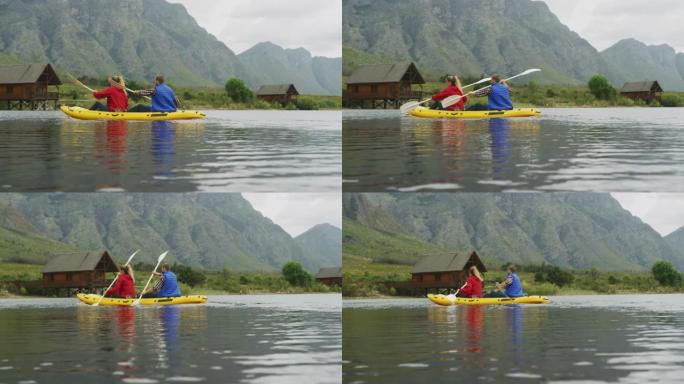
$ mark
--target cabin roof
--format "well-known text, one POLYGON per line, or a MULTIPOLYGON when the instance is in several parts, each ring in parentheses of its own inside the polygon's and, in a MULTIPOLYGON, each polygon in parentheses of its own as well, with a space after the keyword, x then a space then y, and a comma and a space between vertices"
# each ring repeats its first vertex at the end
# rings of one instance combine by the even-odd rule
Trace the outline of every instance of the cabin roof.
POLYGON ((384 83, 394 83, 401 82, 405 75, 411 70, 415 71, 416 79, 411 83, 418 84, 426 84, 422 76, 413 62, 400 62, 402 63, 390 64, 381 64, 363 65, 356 68, 347 81, 348 84, 361 84, 384 83))
POLYGON ((342 272, 340 267, 332 267, 330 268, 320 268, 319 272, 316 274, 315 278, 319 279, 324 278, 341 278, 342 276, 342 272))
POLYGON ((414 266, 412 272, 414 274, 442 272, 451 272, 462 271, 471 266, 471 264, 475 264, 481 272, 486 272, 486 268, 475 251, 463 252, 453 254, 429 255, 418 261, 414 266))
POLYGON ((99 263, 104 260, 106 272, 117 272, 120 270, 107 251, 101 250, 97 251, 77 252, 59 255, 51 259, 45 266, 42 273, 67 272, 72 272, 91 271, 95 270, 99 263))
POLYGON ((626 82, 620 91, 621 93, 644 92, 650 92, 653 90, 656 92, 663 92, 662 88, 657 81, 643 81, 639 82, 626 82))
POLYGON ((299 93, 294 85, 295 84, 277 84, 273 85, 262 85, 259 89, 256 94, 259 96, 267 96, 286 95, 290 94, 299 95, 299 93))
POLYGON ((51 65, 43 63, 44 64, 24 64, 0 65, 0 84, 34 84, 40 80, 44 80, 43 77, 48 81, 48 85, 61 85, 62 83, 51 65))

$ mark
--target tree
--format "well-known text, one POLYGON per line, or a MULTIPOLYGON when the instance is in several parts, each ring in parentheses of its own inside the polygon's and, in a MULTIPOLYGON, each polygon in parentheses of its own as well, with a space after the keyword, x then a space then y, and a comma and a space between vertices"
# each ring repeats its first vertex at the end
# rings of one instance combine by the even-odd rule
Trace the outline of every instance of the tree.
POLYGON ((177 276, 178 281, 186 284, 192 287, 203 284, 206 280, 206 277, 203 273, 188 266, 181 265, 174 263, 171 268, 177 276))
POLYGON ((654 264, 652 268, 652 273, 654 277, 661 285, 668 286, 679 286, 682 282, 682 277, 680 273, 674 268, 670 262, 661 261, 654 264))
POLYGON ((607 78, 603 76, 597 75, 591 78, 588 85, 591 93, 599 100, 615 100, 617 96, 617 91, 611 85, 607 78))
POLYGON ((311 286, 313 280, 310 274, 297 262, 288 262, 282 269, 282 273, 286 281, 288 281, 291 285, 295 286, 306 287, 311 286))
POLYGON ((240 102, 245 103, 254 100, 254 94, 246 85, 241 79, 237 78, 231 78, 226 82, 225 89, 228 96, 235 102, 240 102))

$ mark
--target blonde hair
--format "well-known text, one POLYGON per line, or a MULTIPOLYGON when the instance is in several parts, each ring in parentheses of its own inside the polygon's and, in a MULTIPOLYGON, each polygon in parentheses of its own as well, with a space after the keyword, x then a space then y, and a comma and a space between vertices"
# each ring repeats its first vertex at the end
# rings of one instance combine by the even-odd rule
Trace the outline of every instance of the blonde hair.
POLYGON ((447 77, 447 81, 456 86, 460 89, 462 89, 462 84, 458 76, 454 75, 450 75, 448 76, 447 77))
POLYGON ((124 93, 127 94, 125 79, 124 79, 123 75, 115 75, 111 77, 111 79, 120 85, 124 93))
POLYGON ((122 266, 121 269, 130 276, 133 281, 135 282, 135 279, 133 269, 131 265, 124 265, 126 266, 122 266))
POLYGON ((484 280, 478 269, 475 265, 474 265, 470 267, 469 270, 470 275, 474 275, 481 281, 483 281, 484 280))

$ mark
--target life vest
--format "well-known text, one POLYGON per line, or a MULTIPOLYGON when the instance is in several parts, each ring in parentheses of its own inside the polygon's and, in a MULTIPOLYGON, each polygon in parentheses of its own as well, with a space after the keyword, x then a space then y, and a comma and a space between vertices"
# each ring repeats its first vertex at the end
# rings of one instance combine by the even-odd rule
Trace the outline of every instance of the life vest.
POLYGON ((181 296, 176 276, 173 272, 168 271, 166 272, 162 272, 164 279, 163 284, 158 294, 159 297, 176 297, 181 296))
POLYGON ((155 95, 152 96, 152 102, 151 111, 156 112, 173 112, 177 111, 175 99, 176 99, 175 94, 171 88, 166 85, 162 83, 155 87, 155 95))
POLYGON ((510 273, 508 277, 512 280, 511 284, 506 288, 505 294, 509 297, 521 297, 525 296, 520 279, 515 273, 510 273))
POLYGON ((500 83, 496 83, 491 87, 491 91, 488 100, 489 100, 488 107, 491 110, 512 110, 513 106, 510 97, 510 92, 508 88, 504 85, 500 83))

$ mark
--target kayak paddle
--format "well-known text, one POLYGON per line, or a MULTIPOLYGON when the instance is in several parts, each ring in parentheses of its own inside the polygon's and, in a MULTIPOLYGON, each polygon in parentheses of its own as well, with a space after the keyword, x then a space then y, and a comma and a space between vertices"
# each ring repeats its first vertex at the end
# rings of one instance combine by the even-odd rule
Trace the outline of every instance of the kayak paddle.
MULTIPOLYGON (((484 87, 479 90, 471 92, 462 96, 452 96, 445 99, 441 102, 443 108, 445 109, 459 102, 463 98, 473 94, 484 89, 491 88, 493 85, 488 85, 490 86, 484 87)), ((501 81, 503 82, 507 82, 517 78, 541 71, 541 69, 529 69, 529 70, 509 78, 501 81)))
MULTIPOLYGON (((107 291, 112 288, 112 287, 118 278, 120 274, 117 274, 111 283, 103 293, 100 298, 93 306, 98 306, 104 297, 107 291)), ((129 258, 125 264, 124 263, 124 267, 129 265, 132 260, 135 256, 140 250, 136 250, 129 258)))
POLYGON ((77 78, 70 73, 67 72, 67 76, 75 83, 80 86, 81 86, 89 91, 94 93, 95 91, 91 88, 90 88, 77 79, 77 78))
MULTIPOLYGON (((411 101, 403 104, 400 108, 402 114, 406 115, 410 113, 414 109, 421 105, 433 100, 431 98, 419 102, 417 101, 411 101)), ((464 89, 487 82, 491 81, 491 78, 486 78, 474 83, 461 87, 464 89)))
POLYGON ((154 275, 154 274, 161 263, 168 253, 168 251, 166 251, 158 257, 158 260, 156 265, 148 281, 142 291, 140 297, 132 304, 137 306, 140 302, 145 291, 149 285, 154 275))
POLYGON ((460 291, 461 290, 467 286, 467 282, 453 294, 447 295, 447 298, 453 303, 455 303, 457 298, 457 296, 460 291))

